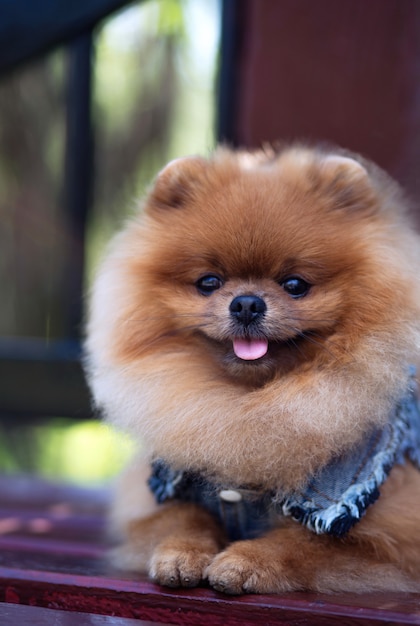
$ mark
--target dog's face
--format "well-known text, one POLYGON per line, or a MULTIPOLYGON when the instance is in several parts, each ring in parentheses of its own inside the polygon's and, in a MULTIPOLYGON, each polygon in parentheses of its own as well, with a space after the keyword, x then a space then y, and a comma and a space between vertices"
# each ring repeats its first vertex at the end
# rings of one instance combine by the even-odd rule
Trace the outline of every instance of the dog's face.
POLYGON ((145 201, 144 209, 117 237, 100 270, 94 286, 87 342, 89 377, 97 403, 112 422, 125 427, 148 446, 150 453, 180 467, 204 469, 228 484, 286 485, 293 489, 341 449, 352 446, 374 424, 380 424, 407 385, 408 364, 417 363, 420 301, 418 240, 404 214, 404 202, 396 185, 371 165, 351 157, 300 148, 288 148, 273 158, 219 151, 209 160, 194 158, 170 164, 159 176, 145 201))
POLYGON ((345 359, 348 347, 363 328, 378 322, 395 297, 395 287, 380 260, 384 255, 383 209, 365 168, 353 159, 341 156, 319 156, 300 148, 254 166, 226 154, 214 162, 192 159, 172 163, 160 176, 146 204, 146 220, 138 234, 134 228, 129 245, 138 252, 132 255, 132 287, 129 291, 126 318, 133 320, 123 349, 133 358, 145 350, 163 351, 165 344, 200 353, 238 382, 258 386, 268 381, 277 373, 285 373, 299 366, 319 366, 336 359, 345 359))

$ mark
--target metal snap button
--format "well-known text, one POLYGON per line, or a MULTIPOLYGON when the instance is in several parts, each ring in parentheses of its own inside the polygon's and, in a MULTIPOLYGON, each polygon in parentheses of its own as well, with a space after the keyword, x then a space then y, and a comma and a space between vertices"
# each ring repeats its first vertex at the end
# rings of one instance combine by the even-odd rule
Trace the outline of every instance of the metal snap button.
POLYGON ((223 500, 227 502, 236 503, 241 501, 242 500, 242 496, 240 492, 233 490, 228 489, 226 490, 221 490, 219 493, 219 497, 223 500))

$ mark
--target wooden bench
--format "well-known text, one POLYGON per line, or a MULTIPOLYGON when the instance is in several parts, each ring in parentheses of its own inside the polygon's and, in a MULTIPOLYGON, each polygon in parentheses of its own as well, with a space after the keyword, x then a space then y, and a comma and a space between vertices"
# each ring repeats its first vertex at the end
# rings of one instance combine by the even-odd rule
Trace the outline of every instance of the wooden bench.
POLYGON ((171 590, 154 585, 144 577, 116 571, 107 562, 106 555, 108 547, 105 518, 108 492, 45 482, 31 477, 2 477, 0 481, 0 602, 0 622, 1 626, 16 625, 58 624, 75 625, 92 624, 128 626, 142 620, 147 623, 229 626, 259 624, 271 625, 290 624, 348 625, 389 624, 420 624, 420 595, 385 594, 323 596, 314 594, 294 593, 280 595, 227 597, 204 587, 191 590, 171 590))

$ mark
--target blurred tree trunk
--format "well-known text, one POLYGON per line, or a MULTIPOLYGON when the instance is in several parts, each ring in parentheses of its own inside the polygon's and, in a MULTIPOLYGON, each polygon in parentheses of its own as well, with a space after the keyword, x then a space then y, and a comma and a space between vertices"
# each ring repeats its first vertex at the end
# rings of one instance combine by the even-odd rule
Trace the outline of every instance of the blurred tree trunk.
MULTIPOLYGON (((65 298, 60 298, 67 264, 65 255, 71 244, 62 199, 64 161, 66 68, 64 51, 59 51, 7 77, 0 85, 0 290, 2 297, 0 312, 0 336, 34 336, 54 339, 68 335, 66 324, 65 298)), ((112 102, 93 101, 96 153, 94 158, 96 174, 92 219, 94 224, 97 216, 111 215, 114 220, 127 213, 127 199, 134 196, 140 167, 147 171, 147 178, 152 174, 156 163, 164 160, 173 106, 177 88, 177 76, 174 63, 175 49, 182 33, 182 22, 179 27, 162 33, 155 26, 143 41, 139 40, 130 53, 138 68, 130 90, 128 112, 123 124, 114 125, 106 124, 112 117, 112 102)), ((166 3, 161 3, 159 11, 165 11, 166 3)))

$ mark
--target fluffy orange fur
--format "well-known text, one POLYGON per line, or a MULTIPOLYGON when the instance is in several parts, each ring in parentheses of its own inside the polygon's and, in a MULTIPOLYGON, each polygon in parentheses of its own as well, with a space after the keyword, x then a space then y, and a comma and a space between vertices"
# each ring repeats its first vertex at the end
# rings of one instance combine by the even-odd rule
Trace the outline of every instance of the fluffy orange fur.
POLYGON ((87 340, 87 370, 95 401, 111 422, 130 431, 148 453, 134 462, 120 479, 113 511, 114 521, 125 537, 116 559, 121 566, 147 572, 161 584, 194 586, 206 577, 214 588, 232 593, 309 589, 330 592, 340 590, 420 590, 420 473, 408 464, 393 469, 379 499, 343 541, 317 535, 293 522, 278 519, 278 526, 261 538, 227 545, 222 532, 210 515, 191 504, 154 505, 145 485, 149 457, 163 458, 175 468, 204 471, 224 485, 293 490, 300 487, 333 457, 358 444, 373 426, 383 424, 407 385, 408 365, 419 362, 420 304, 420 242, 410 223, 402 191, 384 172, 361 157, 338 150, 292 146, 275 153, 247 153, 218 149, 210 159, 188 158, 171 163, 161 172, 138 214, 115 239, 99 271, 92 293, 87 340), (265 310, 257 330, 241 330, 232 322, 231 302, 245 294, 264 302, 265 310), (268 352, 258 359, 239 358, 232 346, 240 333, 243 338, 268 342, 268 352), (304 291, 295 297, 289 291, 290 281, 304 291))

